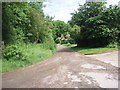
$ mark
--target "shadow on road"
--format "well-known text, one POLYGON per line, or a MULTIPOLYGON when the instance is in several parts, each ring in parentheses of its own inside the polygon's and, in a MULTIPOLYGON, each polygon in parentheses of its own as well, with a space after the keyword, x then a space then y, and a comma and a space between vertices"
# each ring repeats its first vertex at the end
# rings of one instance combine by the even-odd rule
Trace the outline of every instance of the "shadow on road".
POLYGON ((63 48, 56 51, 59 52, 75 52, 73 51, 68 48, 63 48))

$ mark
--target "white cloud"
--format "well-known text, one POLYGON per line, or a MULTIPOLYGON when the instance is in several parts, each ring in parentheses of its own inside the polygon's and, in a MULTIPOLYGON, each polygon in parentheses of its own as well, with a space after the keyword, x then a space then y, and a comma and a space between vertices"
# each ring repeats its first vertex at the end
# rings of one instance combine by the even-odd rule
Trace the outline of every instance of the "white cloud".
POLYGON ((62 20, 66 22, 71 19, 71 17, 70 13, 74 12, 75 9, 76 11, 79 6, 79 4, 83 4, 86 2, 83 0, 49 0, 43 4, 45 4, 47 6, 43 9, 45 14, 48 15, 52 16, 53 18, 55 15, 55 18, 53 19, 58 20, 62 20))
POLYGON ((120 0, 107 0, 107 3, 110 5, 118 5, 118 3, 120 0))
MULTIPOLYGON (((46 6, 47 7, 43 8, 45 14, 53 17, 55 16, 54 20, 61 20, 66 22, 71 19, 71 17, 70 13, 73 13, 75 9, 76 11, 79 6, 79 4, 82 5, 84 4, 86 0, 46 0, 46 2, 44 2, 44 6, 45 4, 46 6)), ((109 6, 110 4, 115 5, 116 4, 117 5, 119 1, 120 0, 107 0, 109 6)))

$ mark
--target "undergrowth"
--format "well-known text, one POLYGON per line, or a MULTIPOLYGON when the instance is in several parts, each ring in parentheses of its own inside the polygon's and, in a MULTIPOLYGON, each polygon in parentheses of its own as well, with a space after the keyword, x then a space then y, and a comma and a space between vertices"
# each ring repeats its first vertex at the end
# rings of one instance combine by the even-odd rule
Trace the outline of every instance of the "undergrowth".
POLYGON ((24 45, 20 45, 16 47, 16 45, 9 46, 6 48, 6 52, 4 50, 3 55, 4 57, 2 59, 2 72, 6 72, 12 70, 22 67, 23 67, 36 63, 45 59, 51 56, 55 53, 55 47, 52 49, 47 47, 46 48, 44 44, 22 44, 24 45), (7 52, 9 51, 9 53, 6 53, 7 52))

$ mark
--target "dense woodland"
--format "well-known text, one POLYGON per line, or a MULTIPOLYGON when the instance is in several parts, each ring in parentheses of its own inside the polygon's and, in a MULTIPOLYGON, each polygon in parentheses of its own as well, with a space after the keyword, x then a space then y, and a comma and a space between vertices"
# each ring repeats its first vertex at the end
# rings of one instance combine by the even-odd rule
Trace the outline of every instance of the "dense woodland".
POLYGON ((72 16, 71 20, 66 23, 63 21, 58 20, 54 21, 52 17, 46 16, 44 14, 42 8, 43 8, 43 4, 42 3, 34 2, 5 2, 3 3, 2 4, 2 9, 3 13, 2 14, 2 40, 3 46, 2 50, 3 66, 3 71, 8 71, 17 68, 32 64, 44 59, 52 55, 56 52, 56 45, 57 43, 64 44, 77 44, 79 48, 80 47, 106 47, 104 46, 111 47, 115 47, 119 44, 120 40, 118 36, 120 33, 120 8, 117 6, 113 6, 105 7, 104 3, 100 2, 94 3, 94 2, 83 4, 85 5, 80 6, 78 10, 73 13, 72 12, 72 16))

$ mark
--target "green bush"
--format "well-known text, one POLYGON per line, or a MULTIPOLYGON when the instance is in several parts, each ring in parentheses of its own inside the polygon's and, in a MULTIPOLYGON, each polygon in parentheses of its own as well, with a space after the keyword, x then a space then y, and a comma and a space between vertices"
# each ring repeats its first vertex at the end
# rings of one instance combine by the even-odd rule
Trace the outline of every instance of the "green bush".
POLYGON ((3 58, 7 59, 5 60, 10 60, 12 57, 12 59, 21 60, 26 60, 26 57, 23 52, 18 45, 10 45, 6 47, 3 51, 3 58))

